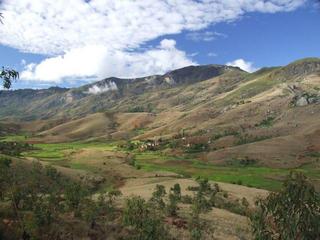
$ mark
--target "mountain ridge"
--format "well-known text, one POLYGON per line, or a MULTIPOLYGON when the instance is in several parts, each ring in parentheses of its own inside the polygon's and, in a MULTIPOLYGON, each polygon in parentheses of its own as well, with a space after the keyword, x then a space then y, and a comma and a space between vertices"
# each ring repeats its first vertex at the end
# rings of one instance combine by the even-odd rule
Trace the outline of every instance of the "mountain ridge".
POLYGON ((304 59, 283 67, 265 68, 252 73, 247 73, 236 68, 220 67, 211 72, 200 73, 205 68, 197 67, 200 71, 195 71, 193 67, 170 73, 176 84, 169 84, 165 79, 168 75, 131 80, 130 86, 114 78, 72 89, 53 88, 48 90, 23 90, 1 93, 0 98, 1 103, 0 116, 6 122, 10 122, 23 131, 33 133, 32 142, 107 141, 141 141, 161 139, 176 146, 167 150, 173 154, 180 151, 185 151, 191 146, 202 146, 199 157, 205 162, 226 166, 234 161, 250 158, 258 166, 284 168, 297 167, 308 164, 314 164, 314 157, 320 150, 320 124, 318 120, 320 116, 320 59, 304 59), (94 94, 87 92, 99 83, 111 89, 94 94), (116 87, 111 84, 110 80, 117 81, 116 87), (19 93, 24 93, 23 98, 19 98, 19 93), (188 72, 192 70, 194 75, 188 72))
MULTIPOLYGON (((161 106, 165 101, 162 97, 175 98, 177 103, 187 97, 187 89, 204 85, 207 80, 215 79, 214 85, 219 87, 214 89, 215 93, 207 93, 201 89, 203 93, 199 98, 206 96, 206 101, 210 102, 212 98, 222 93, 228 95, 227 99, 223 98, 222 104, 226 105, 238 100, 239 94, 246 98, 268 89, 273 86, 283 83, 293 81, 300 81, 306 76, 312 74, 318 74, 320 71, 320 59, 316 58, 308 58, 296 61, 283 67, 263 68, 253 73, 248 73, 237 67, 213 64, 198 66, 188 66, 180 69, 174 70, 162 75, 153 75, 145 77, 124 79, 112 77, 108 78, 76 88, 67 88, 53 87, 46 89, 32 90, 34 89, 22 89, 10 91, 0 91, 0 119, 12 118, 26 120, 60 118, 75 118, 82 117, 88 114, 104 111, 143 111, 147 109, 147 103, 142 104, 143 100, 152 105, 155 99, 157 102, 155 107, 157 112, 161 112, 161 106), (157 95, 152 101, 144 96, 157 95), (171 92, 177 91, 176 95, 167 95, 171 92), (135 103, 138 99, 140 103, 135 103), (249 91, 245 90, 249 87, 249 91), (231 95, 229 91, 233 91, 231 95)), ((188 98, 194 98, 196 95, 189 93, 188 98)), ((213 87, 209 83, 208 88, 213 87)), ((176 105, 171 102, 171 106, 176 105)))

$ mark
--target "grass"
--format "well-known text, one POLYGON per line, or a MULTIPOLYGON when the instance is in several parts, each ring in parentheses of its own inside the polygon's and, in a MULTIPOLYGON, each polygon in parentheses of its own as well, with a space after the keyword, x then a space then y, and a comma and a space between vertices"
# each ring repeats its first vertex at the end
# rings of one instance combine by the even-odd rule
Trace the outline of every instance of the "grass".
POLYGON ((6 136, 0 137, 0 141, 13 142, 22 142, 26 141, 27 137, 28 136, 22 135, 8 135, 6 136))
POLYGON ((235 183, 241 181, 243 185, 270 190, 279 190, 282 184, 280 180, 275 178, 284 177, 291 171, 287 170, 256 167, 241 168, 235 167, 227 167, 204 164, 198 161, 195 161, 187 166, 187 164, 181 165, 170 165, 162 164, 164 165, 155 164, 151 162, 138 162, 145 171, 156 171, 161 170, 173 172, 186 176, 208 178, 209 180, 230 183, 235 183), (270 177, 274 175, 274 179, 270 177))
POLYGON ((240 182, 246 186, 260 188, 273 191, 276 191, 280 189, 282 185, 282 180, 292 171, 300 171, 313 179, 320 179, 320 170, 310 166, 306 166, 302 168, 292 169, 278 169, 274 168, 250 166, 246 167, 230 166, 219 166, 202 162, 198 160, 176 158, 160 156, 156 157, 153 153, 152 158, 148 158, 148 155, 141 156, 137 156, 137 162, 144 171, 157 171, 161 170, 173 172, 186 176, 198 177, 198 176, 207 178, 210 180, 231 183, 235 183, 240 182), (159 160, 156 163, 153 159, 159 160))
POLYGON ((87 164, 78 165, 71 163, 66 163, 72 153, 79 151, 81 149, 91 148, 92 149, 101 149, 105 150, 112 151, 116 149, 116 145, 114 143, 108 144, 109 143, 92 142, 88 143, 80 142, 74 142, 70 143, 65 143, 43 144, 35 144, 34 147, 37 148, 36 150, 25 152, 21 155, 24 157, 35 158, 44 161, 49 162, 54 165, 67 166, 74 169, 91 170, 93 169, 87 164))
MULTIPOLYGON (((140 166, 143 171, 158 171, 160 170, 173 172, 184 176, 197 177, 197 176, 204 177, 214 181, 218 181, 230 183, 240 183, 243 185, 270 190, 279 190, 286 175, 292 170, 302 171, 308 176, 314 179, 320 179, 320 173, 319 169, 309 165, 304 166, 298 169, 279 169, 264 167, 260 167, 252 165, 244 166, 231 165, 229 166, 219 166, 203 162, 194 158, 192 154, 187 154, 184 156, 172 156, 165 154, 160 151, 154 151, 140 152, 136 150, 130 152, 135 155, 136 164, 140 166)), ((82 149, 96 149, 110 151, 115 151, 128 152, 118 148, 116 142, 103 143, 101 142, 74 142, 70 143, 48 144, 35 144, 36 150, 23 153, 23 157, 30 157, 49 162, 54 165, 67 166, 73 169, 79 169, 91 172, 97 172, 96 167, 90 165, 90 160, 88 164, 73 162, 68 160, 71 154, 82 149)))
POLYGON ((222 99, 218 101, 218 105, 227 105, 235 102, 241 99, 246 99, 254 96, 273 87, 274 86, 280 82, 276 80, 267 76, 263 76, 259 78, 243 85, 244 86, 241 86, 236 90, 222 99))

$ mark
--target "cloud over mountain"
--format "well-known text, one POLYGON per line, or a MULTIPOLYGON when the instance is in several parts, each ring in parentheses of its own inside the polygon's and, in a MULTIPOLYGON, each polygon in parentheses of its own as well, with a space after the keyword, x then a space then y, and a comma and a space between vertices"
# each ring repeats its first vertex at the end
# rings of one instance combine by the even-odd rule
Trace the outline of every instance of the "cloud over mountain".
POLYGON ((250 73, 255 71, 258 70, 256 67, 254 67, 252 62, 246 61, 243 59, 238 59, 236 60, 235 60, 231 62, 226 63, 226 65, 231 66, 238 67, 245 71, 250 72, 250 73))
POLYGON ((138 74, 152 74, 165 71, 169 69, 192 63, 185 53, 175 47, 175 43, 168 41, 162 42, 160 47, 147 46, 147 50, 141 51, 142 46, 152 40, 171 34, 177 34, 183 31, 196 32, 216 23, 235 21, 245 14, 251 12, 261 12, 270 13, 294 10, 303 4, 306 0, 244 0, 240 1, 232 0, 162 0, 158 1, 150 0, 137 1, 129 0, 67 0, 2 0, 0 10, 4 15, 5 23, 0 29, 0 43, 30 53, 44 54, 51 57, 40 63, 30 64, 22 76, 27 79, 55 81, 74 76, 75 63, 71 65, 71 61, 76 61, 79 77, 121 74, 121 76, 134 76, 138 74), (142 70, 135 67, 146 66, 142 70), (48 68, 53 69, 47 73, 48 68), (171 54, 176 52, 178 56, 171 54), (65 69, 71 66, 71 70, 65 69), (92 60, 94 63, 88 65, 92 60), (182 62, 177 64, 177 60, 182 62), (113 67, 110 62, 114 62, 113 67))
POLYGON ((21 74, 21 78, 25 80, 31 80, 47 82, 59 82, 67 78, 74 79, 94 79, 102 78, 106 76, 114 76, 126 78, 131 77, 137 77, 151 74, 160 74, 171 70, 189 65, 196 65, 186 55, 186 53, 176 48, 174 40, 165 39, 160 42, 160 45, 152 49, 143 52, 115 51, 111 51, 102 45, 98 46, 88 46, 81 48, 73 49, 60 56, 48 58, 38 64, 33 64, 26 65, 25 69, 21 74))

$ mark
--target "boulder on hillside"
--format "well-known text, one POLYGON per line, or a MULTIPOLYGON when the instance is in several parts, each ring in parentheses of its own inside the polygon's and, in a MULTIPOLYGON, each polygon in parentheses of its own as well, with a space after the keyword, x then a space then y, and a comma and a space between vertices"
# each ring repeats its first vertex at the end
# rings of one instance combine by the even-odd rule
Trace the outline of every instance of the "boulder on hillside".
POLYGON ((311 104, 319 104, 320 102, 320 96, 315 94, 312 94, 305 92, 301 93, 296 93, 296 94, 293 98, 291 103, 295 106, 299 107, 304 106, 311 104))

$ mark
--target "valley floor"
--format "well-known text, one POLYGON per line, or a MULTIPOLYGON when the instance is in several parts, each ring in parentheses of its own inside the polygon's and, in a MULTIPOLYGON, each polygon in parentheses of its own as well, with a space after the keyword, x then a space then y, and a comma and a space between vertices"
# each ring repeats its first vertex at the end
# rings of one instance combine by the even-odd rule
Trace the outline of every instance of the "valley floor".
MULTIPOLYGON (((136 150, 128 151, 119 147, 117 142, 104 143, 100 142, 73 142, 71 143, 38 143, 33 145, 34 150, 23 152, 21 158, 26 162, 38 160, 45 165, 51 165, 55 167, 63 174, 77 180, 86 179, 96 186, 98 190, 119 189, 123 194, 121 199, 134 195, 138 195, 146 199, 150 198, 157 184, 165 186, 169 190, 176 182, 181 185, 182 193, 190 196, 194 194, 186 189, 190 186, 195 186, 194 177, 206 177, 214 183, 218 183, 221 188, 226 192, 226 199, 238 201, 244 198, 249 202, 250 206, 254 208, 254 203, 257 198, 267 196, 269 190, 277 190, 281 185, 281 180, 289 173, 290 169, 275 169, 263 167, 240 167, 232 166, 228 167, 216 166, 202 161, 189 155, 185 156, 172 156, 160 151, 151 151, 141 152, 136 150)), ((247 217, 240 215, 229 209, 215 208, 202 217, 214 225, 214 235, 216 239, 252 239, 249 221, 247 217)), ((299 169, 315 179, 319 180, 319 171, 315 169, 307 169, 299 169)), ((2 139, 8 141, 26 141, 24 136, 10 136, 2 139)), ((188 207, 181 205, 179 215, 187 217, 188 207)), ((182 229, 173 229, 180 235, 182 240, 186 231, 182 229)))
MULTIPOLYGON (((292 171, 301 171, 316 183, 320 182, 320 171, 317 164, 305 164, 298 168, 276 168, 255 166, 223 165, 217 165, 201 159, 201 155, 185 154, 175 155, 162 151, 148 151, 130 150, 119 147, 119 142, 72 142, 70 143, 38 143, 34 144, 35 150, 25 152, 21 155, 27 159, 39 160, 45 163, 67 169, 70 173, 75 171, 101 175, 117 186, 123 185, 124 179, 157 174, 158 171, 167 172, 179 175, 186 178, 197 177, 207 178, 212 181, 228 183, 272 191, 279 190, 285 177, 292 171)), ((21 140, 26 140, 24 136, 10 136, 2 140, 21 140)))

